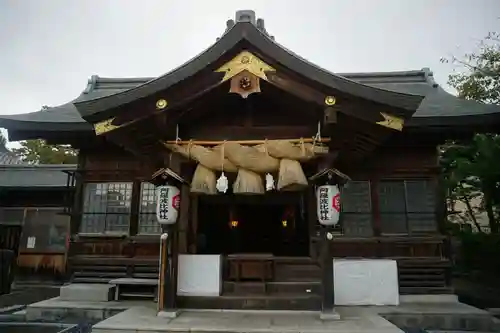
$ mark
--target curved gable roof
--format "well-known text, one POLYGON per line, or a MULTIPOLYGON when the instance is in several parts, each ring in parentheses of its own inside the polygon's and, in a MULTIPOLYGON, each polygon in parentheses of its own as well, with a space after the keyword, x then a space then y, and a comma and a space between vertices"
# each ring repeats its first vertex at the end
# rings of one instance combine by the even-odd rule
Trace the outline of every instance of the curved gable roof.
POLYGON ((75 105, 83 118, 90 119, 103 111, 118 107, 161 91, 195 74, 218 61, 224 54, 238 45, 241 41, 246 41, 261 52, 283 66, 325 86, 334 89, 369 100, 407 110, 415 111, 418 107, 422 100, 422 96, 386 90, 366 85, 332 73, 313 64, 300 57, 278 44, 250 22, 239 22, 231 28, 214 44, 196 57, 181 66, 166 74, 126 91, 96 99, 75 102, 75 105))
POLYGON ((434 82, 430 70, 426 69, 412 71, 367 73, 332 73, 307 61, 274 41, 263 28, 263 22, 257 20, 256 24, 249 22, 232 23, 221 38, 213 45, 181 66, 158 78, 104 78, 92 76, 86 88, 76 99, 62 105, 27 114, 7 115, 0 115, 0 126, 18 135, 10 135, 19 139, 38 137, 44 137, 49 135, 64 136, 69 132, 76 133, 93 133, 93 126, 83 118, 90 119, 97 116, 100 111, 115 107, 164 89, 191 76, 216 61, 234 46, 245 40, 268 57, 273 59, 281 65, 289 68, 323 85, 373 100, 400 107, 413 108, 420 104, 413 117, 408 121, 407 126, 467 126, 471 125, 490 126, 500 124, 500 107, 461 99, 448 93, 434 82), (425 97, 421 103, 420 98, 425 97))

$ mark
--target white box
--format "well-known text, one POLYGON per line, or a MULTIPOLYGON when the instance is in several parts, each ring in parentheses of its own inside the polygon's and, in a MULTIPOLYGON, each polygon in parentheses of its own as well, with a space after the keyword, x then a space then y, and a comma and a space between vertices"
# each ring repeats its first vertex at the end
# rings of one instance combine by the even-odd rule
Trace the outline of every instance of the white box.
POLYGON ((397 262, 394 260, 389 260, 383 259, 377 260, 364 259, 360 260, 334 259, 333 264, 335 305, 399 305, 399 292, 397 262))
POLYGON ((184 296, 220 296, 222 289, 222 264, 221 255, 192 255, 180 254, 178 260, 178 272, 177 295, 184 296))

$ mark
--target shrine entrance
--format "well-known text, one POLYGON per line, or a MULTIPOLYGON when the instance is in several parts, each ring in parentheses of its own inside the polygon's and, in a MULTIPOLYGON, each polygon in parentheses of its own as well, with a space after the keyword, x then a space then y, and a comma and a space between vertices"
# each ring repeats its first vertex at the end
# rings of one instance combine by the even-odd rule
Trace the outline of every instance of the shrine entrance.
POLYGON ((198 211, 198 225, 196 238, 197 254, 266 254, 277 256, 295 257, 300 256, 309 256, 309 239, 306 214, 302 192, 296 193, 277 193, 255 196, 236 195, 218 196, 200 196, 198 211))

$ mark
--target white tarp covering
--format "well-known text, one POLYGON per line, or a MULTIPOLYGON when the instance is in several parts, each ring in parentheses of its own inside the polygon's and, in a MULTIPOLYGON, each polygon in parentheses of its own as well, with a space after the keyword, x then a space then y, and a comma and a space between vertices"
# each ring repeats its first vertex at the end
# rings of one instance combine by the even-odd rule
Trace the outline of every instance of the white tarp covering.
POLYGON ((222 286, 222 270, 221 255, 187 255, 181 254, 178 258, 178 273, 177 294, 183 296, 218 296, 221 294, 222 286))
POLYGON ((335 304, 338 305, 399 305, 399 293, 397 264, 395 260, 368 260, 351 260, 335 259, 333 265, 335 304))

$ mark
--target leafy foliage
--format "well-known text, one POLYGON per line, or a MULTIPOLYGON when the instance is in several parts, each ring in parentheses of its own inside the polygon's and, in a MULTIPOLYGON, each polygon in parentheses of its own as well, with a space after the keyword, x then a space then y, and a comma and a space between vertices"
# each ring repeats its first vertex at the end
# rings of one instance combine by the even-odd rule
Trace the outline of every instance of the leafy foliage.
POLYGON ((481 233, 477 234, 465 233, 460 233, 457 237, 461 244, 456 263, 457 264, 456 269, 460 272, 474 273, 475 276, 469 276, 472 278, 476 277, 481 282, 492 281, 496 286, 500 272, 500 235, 496 234, 487 234, 481 233))
POLYGON ((73 164, 77 162, 77 151, 68 145, 49 145, 43 140, 38 139, 36 140, 21 141, 21 147, 12 150, 21 157, 24 161, 35 164, 73 164))
POLYGON ((460 66, 461 69, 465 69, 450 75, 448 83, 458 91, 460 97, 492 104, 500 104, 500 34, 491 32, 486 37, 479 45, 479 49, 477 53, 466 54, 463 60, 454 57, 450 60, 442 60, 446 62, 450 61, 460 66))
MULTIPOLYGON (((470 219, 480 229, 475 216, 481 212, 486 212, 492 234, 499 232, 500 192, 500 136, 496 134, 477 133, 470 142, 450 142, 442 147, 441 156, 441 164, 444 182, 448 195, 448 207, 452 206, 453 202, 458 200, 464 202, 467 208, 466 218, 470 219), (474 208, 471 202, 479 201, 480 205, 474 208)), ((478 52, 469 54, 462 59, 454 58, 444 61, 451 61, 461 67, 462 71, 451 74, 448 83, 456 89, 460 97, 486 103, 500 104, 500 43, 499 34, 491 33, 480 43, 478 52)))
POLYGON ((444 147, 441 156, 441 164, 444 182, 445 185, 448 190, 448 201, 451 202, 458 200, 464 202, 467 207, 468 212, 468 216, 476 225, 480 229, 475 217, 480 211, 486 211, 489 221, 491 232, 498 232, 498 209, 500 206, 500 136, 491 134, 476 134, 472 140, 466 144, 449 144, 444 147), (475 210, 471 203, 475 199, 482 202, 475 210))

